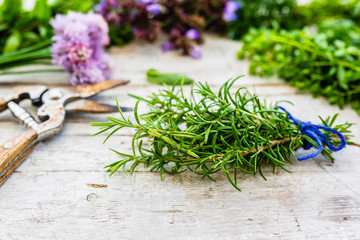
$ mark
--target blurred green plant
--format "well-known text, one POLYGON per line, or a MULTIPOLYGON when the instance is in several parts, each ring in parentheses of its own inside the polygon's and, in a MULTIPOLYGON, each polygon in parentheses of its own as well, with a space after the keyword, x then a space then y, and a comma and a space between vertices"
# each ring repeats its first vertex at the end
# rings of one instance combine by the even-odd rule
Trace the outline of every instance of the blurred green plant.
POLYGON ((88 12, 92 7, 95 1, 89 0, 79 0, 65 1, 57 0, 50 4, 47 0, 36 0, 35 4, 32 10, 28 11, 24 10, 22 0, 4 0, 3 4, 0 7, 0 53, 5 54, 11 53, 23 48, 25 48, 41 42, 46 42, 52 37, 53 33, 52 27, 50 25, 49 21, 56 13, 66 13, 69 11, 77 11, 88 12))
POLYGON ((240 2, 242 6, 237 12, 238 20, 228 24, 228 34, 231 38, 236 39, 240 39, 243 35, 247 33, 251 27, 257 28, 264 27, 272 27, 272 22, 276 21, 281 28, 288 29, 292 29, 301 27, 302 23, 298 19, 294 18, 294 13, 297 6, 296 0, 276 0, 278 1, 270 0, 241 0, 240 2))
POLYGON ((352 37, 358 36, 359 32, 355 31, 343 31, 345 26, 338 25, 337 30, 329 25, 323 24, 318 33, 310 29, 296 30, 290 31, 274 29, 251 29, 249 33, 243 37, 244 45, 238 53, 239 59, 248 58, 252 61, 249 70, 250 74, 264 76, 271 76, 277 73, 279 77, 284 79, 292 85, 304 90, 309 91, 315 96, 323 95, 329 99, 330 103, 337 104, 342 108, 350 102, 352 106, 360 115, 360 46, 354 45, 352 37))
POLYGON ((312 0, 311 2, 305 5, 300 5, 295 8, 293 14, 293 18, 297 19, 301 22, 303 26, 310 25, 316 25, 323 22, 324 20, 333 19, 350 19, 360 25, 360 1, 356 0, 312 0))
POLYGON ((318 24, 317 29, 318 27, 318 32, 327 34, 326 35, 332 45, 336 40, 340 40, 345 42, 345 43, 349 45, 353 45, 357 47, 360 47, 360 25, 359 25, 352 20, 350 19, 328 19, 318 24))
POLYGON ((121 46, 126 44, 133 40, 134 38, 133 32, 131 26, 126 26, 122 25, 120 26, 109 26, 109 36, 111 41, 110 44, 111 45, 121 46))
POLYGON ((48 4, 52 11, 53 15, 58 13, 63 14, 65 14, 69 12, 69 11, 73 11, 85 13, 89 12, 94 7, 92 6, 100 1, 98 0, 56 0, 48 4))
MULTIPOLYGON (((304 5, 297 4, 297 0, 241 0, 242 7, 237 11, 238 21, 230 23, 227 30, 230 37, 236 39, 240 39, 243 35, 247 33, 250 28, 260 28, 262 27, 271 28, 273 22, 277 22, 280 28, 288 30, 296 29, 300 29, 306 26, 313 25, 320 25, 327 20, 352 20, 354 24, 360 26, 360 1, 356 0, 313 0, 309 3, 304 5)), ((331 26, 336 28, 336 24, 331 26)))
POLYGON ((0 8, 0 52, 4 54, 10 53, 22 48, 24 48, 36 43, 49 39, 51 35, 50 27, 48 22, 51 16, 51 10, 47 6, 46 0, 38 0, 35 5, 32 11, 28 12, 23 10, 22 4, 22 0, 5 0, 0 8))

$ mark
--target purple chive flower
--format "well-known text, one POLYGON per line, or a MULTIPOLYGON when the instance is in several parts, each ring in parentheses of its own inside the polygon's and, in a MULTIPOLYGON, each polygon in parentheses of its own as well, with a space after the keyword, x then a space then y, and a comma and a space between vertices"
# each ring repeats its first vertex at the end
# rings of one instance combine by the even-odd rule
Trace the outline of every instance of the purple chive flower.
POLYGON ((185 35, 188 39, 195 40, 199 39, 200 35, 200 33, 195 29, 192 29, 188 30, 185 34, 185 35))
POLYGON ((93 10, 98 13, 104 14, 107 12, 103 12, 103 9, 100 4, 96 4, 93 6, 93 10))
POLYGON ((169 51, 173 48, 173 44, 170 42, 169 42, 162 44, 162 46, 161 47, 163 52, 165 52, 169 51))
POLYGON ((202 54, 200 48, 197 46, 193 46, 191 50, 190 54, 193 59, 198 59, 202 57, 202 54))
POLYGON ((235 1, 228 1, 225 6, 223 14, 223 17, 224 21, 229 22, 237 20, 237 18, 236 11, 241 8, 241 4, 239 2, 235 1))
POLYGON ((117 0, 107 0, 111 7, 112 6, 114 9, 117 5, 117 0))
POLYGON ((144 5, 157 3, 157 0, 140 0, 141 4, 143 4, 144 5))
POLYGON ((102 72, 101 69, 99 69, 95 63, 92 62, 86 66, 81 65, 76 68, 72 74, 71 83, 74 85, 84 85, 104 81, 104 77, 102 72))
POLYGON ((102 8, 106 8, 108 5, 108 1, 106 0, 102 0, 99 4, 100 7, 102 8))
POLYGON ((119 25, 120 21, 121 20, 119 15, 115 12, 111 11, 113 12, 109 12, 106 16, 103 15, 107 22, 111 24, 116 26, 119 25))
POLYGON ((109 45, 108 26, 102 15, 91 13, 86 14, 70 12, 66 15, 56 15, 55 19, 51 19, 51 24, 54 28, 55 34, 52 40, 55 42, 52 44, 53 62, 56 64, 62 65, 64 69, 68 71, 72 74, 71 82, 74 86, 80 84, 82 85, 106 80, 110 77, 112 70, 110 57, 104 52, 104 46, 109 45))
POLYGON ((101 0, 103 1, 99 2, 99 4, 95 4, 93 7, 93 9, 96 11, 94 12, 98 12, 102 14, 106 14, 107 10, 106 10, 108 3, 106 0, 101 0))
POLYGON ((92 49, 87 48, 87 47, 80 44, 76 44, 78 45, 71 46, 67 49, 68 51, 68 59, 73 63, 82 63, 80 62, 86 63, 88 62, 92 54, 92 49))
POLYGON ((118 25, 120 21, 120 18, 116 12, 116 8, 118 7, 118 3, 117 0, 101 0, 100 3, 93 6, 93 10, 97 13, 100 13, 105 19, 109 24, 118 25))
POLYGON ((150 4, 146 6, 146 9, 148 12, 153 14, 156 15, 160 14, 161 10, 162 10, 162 6, 160 4, 154 3, 156 4, 150 4))

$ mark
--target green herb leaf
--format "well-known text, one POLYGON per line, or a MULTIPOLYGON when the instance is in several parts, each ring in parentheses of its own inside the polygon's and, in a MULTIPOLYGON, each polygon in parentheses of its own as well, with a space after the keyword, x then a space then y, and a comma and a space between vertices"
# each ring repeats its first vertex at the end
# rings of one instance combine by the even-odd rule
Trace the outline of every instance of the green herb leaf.
POLYGON ((163 85, 164 84, 169 85, 173 85, 190 84, 194 82, 192 79, 179 74, 171 73, 162 73, 154 69, 151 69, 146 72, 147 78, 147 79, 149 82, 163 85))
POLYGON ((348 87, 346 83, 345 75, 345 71, 343 66, 339 66, 338 69, 337 75, 339 82, 340 85, 343 89, 348 90, 348 87))
POLYGON ((37 0, 33 10, 32 13, 33 16, 37 19, 43 22, 44 22, 48 21, 51 17, 51 9, 48 4, 47 2, 49 1, 45 0, 37 0))
POLYGON ((256 74, 262 76, 271 76, 275 74, 302 90, 309 91, 315 96, 326 96, 331 104, 338 104, 341 109, 347 104, 351 104, 354 109, 359 111, 358 104, 352 104, 355 102, 360 102, 360 91, 358 87, 360 84, 360 55, 354 56, 351 54, 360 52, 360 44, 353 41, 354 36, 360 37, 360 27, 355 27, 344 21, 337 21, 322 25, 319 30, 319 33, 310 33, 307 29, 287 31, 286 30, 256 29, 252 29, 243 39, 244 43, 242 49, 239 51, 238 56, 247 56, 251 61, 249 69, 250 74, 256 74))

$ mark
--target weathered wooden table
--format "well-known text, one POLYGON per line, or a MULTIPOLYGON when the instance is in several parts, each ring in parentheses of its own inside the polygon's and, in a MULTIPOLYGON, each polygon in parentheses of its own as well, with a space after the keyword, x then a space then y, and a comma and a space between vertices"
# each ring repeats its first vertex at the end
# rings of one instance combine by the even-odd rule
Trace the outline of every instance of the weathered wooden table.
MULTIPOLYGON (((337 160, 333 165, 321 157, 311 160, 299 162, 294 158, 294 165, 288 166, 292 174, 283 171, 273 174, 270 168, 266 169, 267 183, 259 175, 239 176, 241 192, 236 191, 222 173, 216 174, 217 182, 202 179, 197 175, 186 173, 176 176, 165 175, 162 182, 158 173, 139 168, 134 175, 127 176, 122 173, 116 173, 110 178, 103 167, 119 158, 108 147, 130 152, 132 132, 124 130, 112 138, 106 145, 101 145, 106 135, 90 137, 98 130, 88 125, 92 121, 104 121, 106 115, 77 114, 68 117, 66 127, 61 134, 39 144, 26 160, 0 188, 0 239, 286 239, 360 239, 360 148, 349 146, 342 151, 334 154, 337 160)), ((155 67, 161 71, 183 73, 200 81, 206 81, 215 88, 229 78, 248 73, 248 62, 236 60, 236 51, 241 47, 239 43, 209 35, 203 49, 203 59, 195 60, 172 53, 162 54, 159 46, 136 42, 121 48, 112 48, 110 52, 116 62, 115 78, 131 79, 131 85, 114 89, 100 95, 95 99, 107 103, 114 103, 117 95, 122 105, 131 107, 135 103, 126 93, 133 93, 144 96, 161 87, 146 83, 145 70, 155 67)), ((266 79, 251 76, 247 76, 238 82, 237 86, 255 87, 255 91, 262 97, 267 97, 271 100, 286 99, 293 101, 297 107, 288 106, 288 110, 302 120, 317 122, 317 115, 326 116, 340 112, 339 121, 349 121, 358 124, 351 129, 356 136, 355 141, 360 142, 360 116, 350 109, 340 110, 322 98, 314 99, 308 94, 301 93, 276 78, 266 79)), ((1 78, 0 95, 4 95, 14 86, 20 83, 43 83, 51 85, 67 85, 69 76, 65 74, 39 74, 1 78)), ((0 114, 0 143, 25 129, 12 120, 10 112, 0 114)))

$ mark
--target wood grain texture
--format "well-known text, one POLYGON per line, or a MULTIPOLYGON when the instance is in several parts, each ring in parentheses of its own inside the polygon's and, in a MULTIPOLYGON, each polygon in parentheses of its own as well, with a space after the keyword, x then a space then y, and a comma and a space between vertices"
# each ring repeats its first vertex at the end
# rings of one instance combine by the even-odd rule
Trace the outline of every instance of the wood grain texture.
MULTIPOLYGON (((312 160, 299 162, 294 158, 294 164, 286 166, 293 174, 280 171, 273 175, 271 167, 262 169, 269 181, 265 181, 258 175, 240 175, 238 179, 242 192, 237 191, 229 184, 225 175, 220 172, 215 176, 217 183, 188 172, 181 175, 164 175, 164 180, 160 181, 159 174, 140 167, 134 174, 127 176, 120 172, 110 177, 103 167, 120 158, 107 147, 130 153, 132 131, 123 129, 105 144, 101 144, 106 135, 90 137, 98 130, 88 125, 93 121, 105 121, 108 115, 76 114, 67 116, 65 129, 58 135, 39 144, 29 155, 27 159, 0 188, 0 239, 245 239, 287 239, 360 239, 360 177, 360 148, 349 146, 334 155, 337 161, 333 164, 319 156, 312 160)), ((115 79, 128 79, 132 81, 129 85, 113 89, 100 94, 93 99, 105 103, 114 104, 117 96, 121 105, 132 108, 136 100, 126 96, 131 93, 144 97, 163 87, 147 83, 145 72, 152 67, 160 71, 183 73, 202 82, 207 81, 213 88, 217 88, 229 78, 248 73, 249 62, 236 60, 236 52, 240 47, 239 43, 213 36, 205 36, 206 42, 203 48, 203 59, 195 60, 180 56, 175 52, 161 53, 160 43, 153 45, 136 42, 121 48, 111 48, 110 52, 116 64, 115 79)), ((354 140, 360 143, 360 117, 348 107, 343 110, 321 98, 314 99, 311 95, 301 92, 276 78, 263 78, 247 76, 236 83, 235 87, 245 86, 262 97, 267 97, 268 101, 291 100, 296 106, 286 106, 288 111, 301 120, 319 123, 318 114, 325 117, 340 112, 338 122, 348 121, 356 123, 352 128, 355 136, 354 140)), ((21 76, 7 76, 0 81, 8 83, 0 86, 0 96, 6 95, 17 82, 29 83, 33 82, 50 84, 54 86, 69 84, 68 74, 51 74, 21 76)), ((0 116, 0 143, 25 130, 15 122, 9 112, 2 112, 0 116)), ((297 155, 305 154, 306 150, 298 150, 297 155)), ((139 105, 139 111, 144 111, 144 105, 139 105)), ((132 117, 132 113, 125 113, 126 117, 132 117)), ((120 117, 115 112, 111 117, 120 117)))
POLYGON ((0 96, 0 112, 4 111, 7 107, 7 105, 6 101, 2 98, 0 96))
POLYGON ((33 148, 38 135, 33 129, 30 129, 13 138, 8 140, 0 146, 0 187, 13 172, 25 159, 29 154, 33 148))

